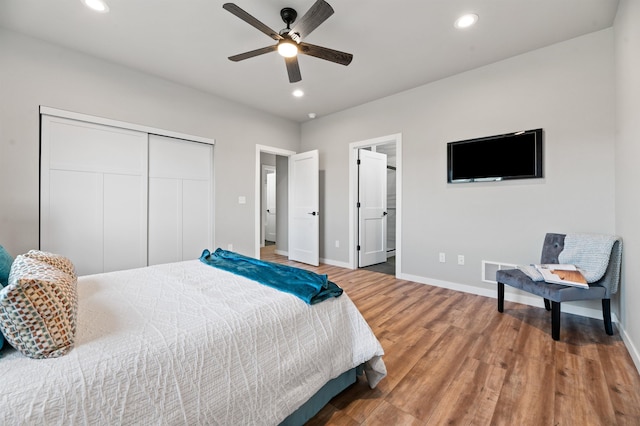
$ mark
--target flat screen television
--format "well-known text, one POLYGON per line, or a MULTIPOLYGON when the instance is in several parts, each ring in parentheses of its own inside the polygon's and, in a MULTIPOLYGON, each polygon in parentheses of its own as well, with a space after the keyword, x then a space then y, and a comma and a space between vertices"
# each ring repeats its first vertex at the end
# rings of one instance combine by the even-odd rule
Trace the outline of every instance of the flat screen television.
POLYGON ((447 178, 449 183, 492 181, 515 179, 543 178, 543 135, 542 128, 499 135, 452 142, 447 143, 447 178))

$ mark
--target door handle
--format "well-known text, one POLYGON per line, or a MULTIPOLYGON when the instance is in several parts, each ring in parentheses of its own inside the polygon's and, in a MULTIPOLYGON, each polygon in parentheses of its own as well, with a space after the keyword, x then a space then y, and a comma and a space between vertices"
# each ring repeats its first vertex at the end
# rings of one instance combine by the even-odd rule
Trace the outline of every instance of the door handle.
POLYGON ((307 213, 314 216, 319 215, 319 213, 315 212, 309 212, 311 213, 307 213))
POLYGON ((382 216, 384 217, 384 216, 388 215, 388 212, 384 211, 386 212, 383 212, 382 216))

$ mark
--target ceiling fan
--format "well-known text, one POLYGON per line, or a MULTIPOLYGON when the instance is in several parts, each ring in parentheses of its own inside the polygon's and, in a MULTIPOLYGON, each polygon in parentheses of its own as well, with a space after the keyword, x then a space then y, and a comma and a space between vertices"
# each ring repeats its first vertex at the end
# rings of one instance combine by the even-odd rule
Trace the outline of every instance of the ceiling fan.
POLYGON ((334 13, 333 8, 323 0, 317 0, 302 18, 296 24, 293 28, 289 27, 296 21, 297 13, 293 8, 285 7, 280 12, 281 17, 287 26, 278 33, 233 3, 224 3, 223 8, 259 30, 278 42, 277 44, 232 56, 228 58, 235 62, 267 53, 277 51, 284 57, 290 83, 301 81, 301 76, 297 54, 304 54, 344 65, 349 65, 353 58, 351 54, 303 42, 302 40, 334 13))

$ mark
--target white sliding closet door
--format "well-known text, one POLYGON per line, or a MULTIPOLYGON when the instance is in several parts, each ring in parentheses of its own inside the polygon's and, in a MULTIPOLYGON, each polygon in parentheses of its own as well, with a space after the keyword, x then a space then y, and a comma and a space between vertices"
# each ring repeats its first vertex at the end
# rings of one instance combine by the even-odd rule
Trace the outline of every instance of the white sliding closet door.
POLYGON ((63 254, 71 259, 80 275, 90 274, 146 266, 147 257, 147 133, 44 115, 42 119, 41 161, 41 225, 40 246, 42 250, 63 254))
POLYGON ((205 248, 211 249, 213 240, 213 218, 212 173, 213 149, 212 145, 150 134, 149 139, 149 242, 148 250, 150 265, 184 260, 197 259, 205 248))

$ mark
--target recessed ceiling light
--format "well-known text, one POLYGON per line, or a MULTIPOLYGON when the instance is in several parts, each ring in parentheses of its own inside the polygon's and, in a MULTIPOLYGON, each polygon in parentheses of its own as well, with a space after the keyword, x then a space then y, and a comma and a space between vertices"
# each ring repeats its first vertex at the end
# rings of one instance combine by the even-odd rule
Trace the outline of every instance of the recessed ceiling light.
POLYGON ((89 8, 97 12, 103 13, 107 13, 109 11, 109 7, 108 6, 104 0, 82 0, 82 3, 89 8))
POLYGON ((475 24, 478 20, 478 15, 474 14, 467 14, 460 17, 455 21, 454 25, 455 27, 460 29, 467 28, 475 24))
POLYGON ((310 112, 312 113, 308 113, 308 117, 311 119, 315 119, 317 115, 315 114, 317 113, 310 112))
POLYGON ((296 97, 300 97, 304 96, 304 92, 300 89, 295 89, 292 94, 296 97))

